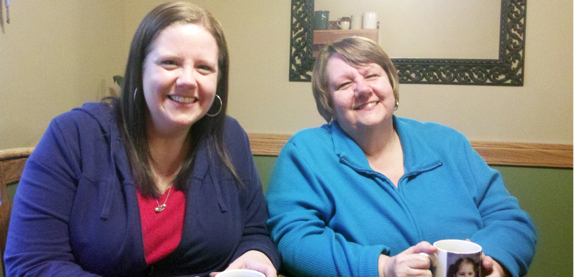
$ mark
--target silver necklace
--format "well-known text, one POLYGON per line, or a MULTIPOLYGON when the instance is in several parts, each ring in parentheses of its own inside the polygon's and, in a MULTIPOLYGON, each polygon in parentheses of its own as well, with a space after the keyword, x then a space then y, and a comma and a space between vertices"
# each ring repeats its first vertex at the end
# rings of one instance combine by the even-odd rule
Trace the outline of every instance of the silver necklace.
POLYGON ((170 187, 168 189, 168 193, 165 200, 163 204, 160 205, 157 199, 155 199, 157 204, 157 206, 154 210, 156 213, 160 213, 162 211, 166 208, 166 203, 169 197, 171 190, 172 186, 170 184, 170 187))

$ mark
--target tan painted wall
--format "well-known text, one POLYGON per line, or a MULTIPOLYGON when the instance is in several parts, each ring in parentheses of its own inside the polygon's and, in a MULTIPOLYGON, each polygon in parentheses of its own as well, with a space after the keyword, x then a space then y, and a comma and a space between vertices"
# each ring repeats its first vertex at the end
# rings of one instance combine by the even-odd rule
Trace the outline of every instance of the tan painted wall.
POLYGON ((10 8, 11 24, 6 24, 5 8, 2 1, 2 12, 3 24, 0 28, 0 149, 31 146, 35 146, 53 117, 80 105, 84 102, 97 100, 108 93, 108 89, 114 87, 112 76, 116 74, 123 74, 126 48, 124 41, 125 32, 124 21, 124 6, 122 1, 107 0, 89 1, 67 0, 48 1, 36 0, 34 1, 12 1, 10 8))
MULTIPOLYGON (((110 0, 89 2, 68 0, 60 5, 52 5, 38 1, 34 5, 21 1, 13 1, 12 13, 13 23, 4 26, 5 32, 0 34, 0 149, 14 147, 35 145, 44 131, 50 118, 83 102, 96 100, 108 87, 114 87, 109 76, 122 73, 125 61, 117 63, 116 59, 125 59, 129 42, 139 22, 148 11, 163 1, 153 0, 124 0, 125 5, 110 0)), ((557 0, 552 2, 529 1, 527 7, 525 82, 524 87, 503 87, 428 85, 401 85, 401 104, 397 115, 425 121, 439 122, 459 130, 471 140, 517 142, 561 143, 572 144, 572 83, 572 0, 557 0)), ((242 1, 220 0, 198 0, 194 2, 208 9, 220 20, 226 31, 231 57, 230 105, 229 114, 237 118, 248 132, 291 134, 303 128, 314 127, 323 123, 316 110, 309 83, 288 82, 289 58, 290 0, 258 0, 242 1)))

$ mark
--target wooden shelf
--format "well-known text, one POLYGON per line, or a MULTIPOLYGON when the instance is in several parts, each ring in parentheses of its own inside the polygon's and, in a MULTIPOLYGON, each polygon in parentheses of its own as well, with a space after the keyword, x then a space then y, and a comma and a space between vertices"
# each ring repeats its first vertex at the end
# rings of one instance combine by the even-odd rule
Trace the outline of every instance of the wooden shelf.
POLYGON ((342 30, 338 29, 337 25, 337 21, 329 21, 329 30, 314 30, 313 49, 313 56, 316 56, 321 47, 325 44, 330 43, 342 38, 353 36, 359 36, 368 38, 378 43, 379 29, 358 29, 342 30))
POLYGON ((378 29, 359 29, 355 30, 314 30, 314 36, 313 45, 321 45, 329 43, 345 37, 354 36, 359 36, 368 38, 378 42, 378 29))

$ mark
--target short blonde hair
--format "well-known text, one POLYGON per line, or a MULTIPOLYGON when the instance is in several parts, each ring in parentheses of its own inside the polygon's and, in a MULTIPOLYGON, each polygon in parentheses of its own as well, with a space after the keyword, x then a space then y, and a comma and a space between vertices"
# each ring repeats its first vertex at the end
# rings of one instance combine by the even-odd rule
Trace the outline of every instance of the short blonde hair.
POLYGON ((371 40, 363 37, 354 36, 341 39, 330 44, 325 45, 320 51, 316 59, 313 71, 312 80, 312 88, 318 111, 327 122, 330 122, 334 114, 334 109, 332 99, 328 87, 328 75, 326 71, 326 67, 329 60, 334 54, 338 54, 349 64, 355 66, 360 66, 369 63, 374 63, 379 65, 385 71, 389 78, 390 83, 393 89, 393 93, 397 102, 399 99, 398 88, 399 84, 397 70, 389 57, 378 44, 371 40))

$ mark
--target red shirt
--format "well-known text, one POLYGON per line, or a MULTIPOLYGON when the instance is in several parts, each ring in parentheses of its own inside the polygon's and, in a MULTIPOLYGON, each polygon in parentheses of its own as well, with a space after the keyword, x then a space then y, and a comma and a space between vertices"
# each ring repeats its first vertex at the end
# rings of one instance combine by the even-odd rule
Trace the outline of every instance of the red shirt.
POLYGON ((137 193, 139 206, 144 246, 145 261, 148 265, 155 263, 173 252, 179 244, 182 236, 184 215, 186 200, 185 195, 183 192, 171 187, 157 200, 150 197, 144 198, 139 191, 137 193), (160 205, 165 203, 165 208, 159 213, 154 210, 158 207, 158 201, 160 205))

